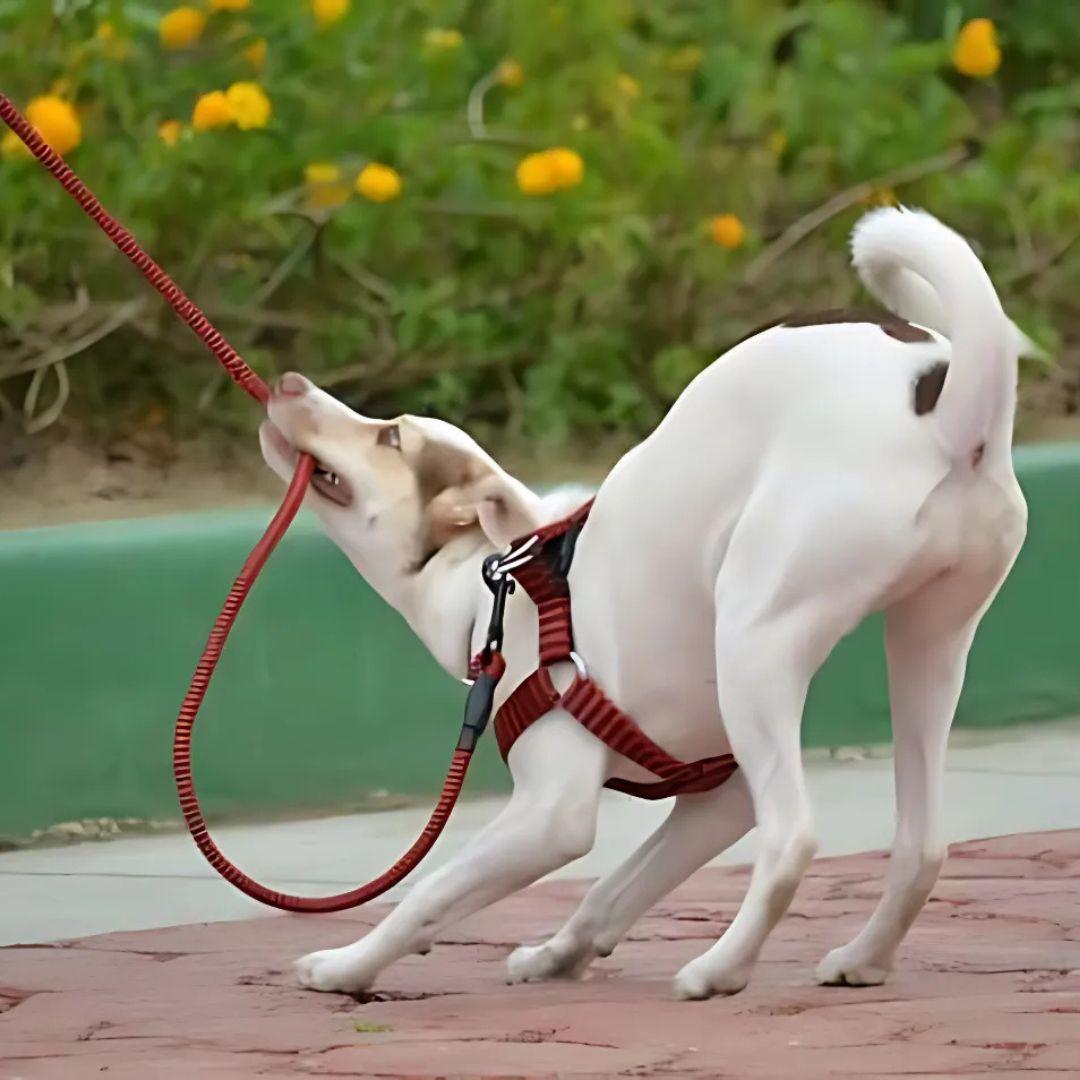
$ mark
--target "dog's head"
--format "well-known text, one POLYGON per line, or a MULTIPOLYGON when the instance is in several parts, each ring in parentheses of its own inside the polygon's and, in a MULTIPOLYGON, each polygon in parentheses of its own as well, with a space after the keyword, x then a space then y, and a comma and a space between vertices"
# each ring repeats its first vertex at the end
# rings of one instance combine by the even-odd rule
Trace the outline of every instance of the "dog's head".
POLYGON ((497 465, 472 438, 448 422, 405 415, 390 422, 362 417, 297 373, 285 374, 273 389, 268 405, 268 419, 259 430, 262 453, 268 465, 283 479, 290 479, 300 451, 312 455, 317 463, 307 502, 317 512, 328 534, 385 596, 393 578, 414 576, 454 541, 480 546, 485 538, 498 548, 536 527, 540 503, 536 496, 497 465))

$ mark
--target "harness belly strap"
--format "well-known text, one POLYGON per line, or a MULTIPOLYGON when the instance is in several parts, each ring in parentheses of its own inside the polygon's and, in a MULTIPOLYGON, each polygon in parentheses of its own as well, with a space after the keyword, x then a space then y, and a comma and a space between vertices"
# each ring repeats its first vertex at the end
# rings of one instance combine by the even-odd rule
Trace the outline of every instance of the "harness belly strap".
MULTIPOLYGON (((497 742, 504 761, 522 732, 557 706, 562 707, 611 749, 659 778, 654 782, 640 782, 611 778, 605 786, 636 797, 652 800, 711 790, 725 782, 738 766, 730 753, 687 763, 670 756, 604 694, 595 681, 586 675, 574 652, 570 595, 567 579, 575 544, 592 506, 591 500, 569 517, 539 530, 534 540, 512 546, 512 554, 505 559, 513 568, 504 571, 518 582, 534 602, 538 610, 540 667, 521 682, 499 709, 494 721, 497 742), (562 661, 574 661, 580 671, 566 692, 560 695, 549 674, 549 665, 562 661), (514 550, 529 554, 524 564, 513 556, 514 550)), ((473 660, 472 670, 479 670, 484 654, 473 660)))

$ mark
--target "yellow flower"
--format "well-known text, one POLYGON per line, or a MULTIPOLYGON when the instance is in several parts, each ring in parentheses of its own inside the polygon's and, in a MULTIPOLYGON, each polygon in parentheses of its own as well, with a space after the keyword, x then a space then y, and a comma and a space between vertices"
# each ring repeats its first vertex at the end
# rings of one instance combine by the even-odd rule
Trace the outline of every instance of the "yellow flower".
POLYGON ((516 180, 521 193, 531 196, 546 195, 557 190, 558 186, 552 160, 548 152, 537 152, 523 157, 516 167, 516 180))
POLYGON ((304 176, 307 193, 307 203, 310 207, 324 209, 340 206, 348 200, 350 194, 348 185, 342 181, 341 169, 335 163, 313 162, 305 167, 304 176))
POLYGON ((400 196, 402 189, 402 181, 396 170, 384 164, 373 162, 363 167, 356 180, 356 190, 365 198, 371 201, 380 203, 390 201, 400 196))
POLYGON ((726 213, 713 216, 709 222, 709 228, 713 241, 726 249, 733 250, 741 246, 745 240, 746 230, 741 220, 734 214, 726 213))
POLYGON ((700 45, 690 44, 678 49, 668 57, 667 65, 670 70, 679 73, 688 74, 697 70, 704 58, 704 50, 700 45))
POLYGON ((170 11, 161 18, 159 25, 159 38, 163 47, 174 50, 185 49, 196 43, 200 38, 205 27, 206 18, 202 11, 190 6, 181 6, 170 11))
POLYGON ((157 133, 162 142, 171 147, 175 146, 179 140, 182 132, 182 126, 180 121, 173 119, 162 121, 158 126, 157 133))
POLYGON ((993 22, 987 18, 976 18, 965 23, 960 31, 953 48, 952 59, 955 68, 962 74, 973 77, 988 77, 997 71, 1001 62, 1001 51, 997 41, 996 29, 993 22))
POLYGON ((459 29, 433 28, 427 31, 424 36, 424 42, 427 47, 434 50, 445 51, 457 49, 463 44, 463 37, 459 29))
POLYGON ((786 150, 789 144, 787 133, 780 129, 774 129, 767 134, 765 142, 768 149, 777 159, 782 156, 786 150))
POLYGON ((7 158, 23 157, 28 158, 32 156, 28 148, 13 130, 7 130, 0 142, 0 153, 7 158))
POLYGON ((261 71, 265 66, 267 51, 267 43, 265 38, 256 38, 242 50, 242 55, 247 62, 257 71, 261 71))
POLYGON ((267 126, 272 114, 271 102, 260 85, 253 82, 236 82, 229 87, 225 94, 233 119, 241 130, 261 129, 267 126))
POLYGON ((29 121, 38 131, 46 143, 62 156, 78 146, 82 140, 82 125, 72 105, 60 97, 53 95, 45 95, 33 99, 26 108, 26 116, 29 121))
POLYGON ((130 54, 131 44, 127 39, 119 36, 113 23, 104 20, 96 28, 95 37, 101 44, 102 53, 110 60, 123 60, 130 54))
POLYGON ((639 97, 641 92, 640 85, 636 79, 630 75, 625 73, 620 73, 617 77, 616 83, 619 90, 626 98, 633 100, 639 97))
POLYGON ((221 91, 212 91, 199 97, 194 108, 192 118, 192 124, 195 130, 200 132, 227 126, 233 122, 234 118, 231 106, 225 94, 221 91))
POLYGON ((245 10, 251 6, 251 0, 210 0, 209 6, 212 10, 216 11, 237 12, 245 10))
POLYGON ((511 58, 505 58, 496 69, 496 81, 502 86, 508 88, 519 88, 524 82, 524 71, 520 63, 511 58))
POLYGON ((310 0, 312 13, 319 29, 324 29, 338 22, 348 14, 350 7, 351 0, 310 0))
POLYGON ((306 183, 313 186, 329 184, 339 181, 342 175, 339 166, 333 163, 315 162, 305 166, 304 176, 306 183))
POLYGON ((563 147, 558 147, 548 151, 559 189, 563 189, 576 186, 582 182, 584 171, 583 159, 576 151, 563 147))
POLYGON ((583 180, 584 162, 577 152, 563 146, 528 155, 519 162, 516 171, 517 184, 522 193, 533 196, 544 195, 575 186, 583 180))

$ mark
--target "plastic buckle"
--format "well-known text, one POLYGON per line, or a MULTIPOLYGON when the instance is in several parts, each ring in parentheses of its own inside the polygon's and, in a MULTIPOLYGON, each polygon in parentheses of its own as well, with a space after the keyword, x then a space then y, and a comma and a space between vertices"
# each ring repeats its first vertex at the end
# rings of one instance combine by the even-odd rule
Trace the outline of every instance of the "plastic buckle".
POLYGON ((495 690, 499 680, 489 672, 481 672, 472 685, 465 702, 465 713, 457 749, 472 752, 489 722, 493 708, 495 690))

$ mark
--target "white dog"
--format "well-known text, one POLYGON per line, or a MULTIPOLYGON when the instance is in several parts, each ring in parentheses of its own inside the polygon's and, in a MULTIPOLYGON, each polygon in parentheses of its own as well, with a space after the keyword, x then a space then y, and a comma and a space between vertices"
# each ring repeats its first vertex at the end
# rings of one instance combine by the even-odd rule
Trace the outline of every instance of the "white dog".
MULTIPOLYGON (((708 793, 678 796, 667 819, 622 866, 595 884, 568 923, 544 945, 518 948, 508 959, 510 982, 581 974, 593 958, 609 954, 638 918, 679 883, 757 824, 761 850, 743 906, 720 941, 677 973, 676 994, 692 999, 742 990, 765 939, 785 911, 816 847, 800 755, 800 723, 809 681, 837 642, 871 612, 884 610, 895 748, 897 827, 883 898, 856 939, 828 954, 817 969, 820 982, 870 986, 886 979, 899 944, 936 881, 944 856, 939 813, 946 742, 975 628, 1016 558, 1026 532, 1026 506, 1012 470, 1010 448, 1019 354, 1031 345, 1008 319, 977 256, 961 237, 924 212, 887 209, 867 214, 853 233, 853 264, 893 314, 792 319, 746 339, 693 380, 655 432, 620 461, 600 488, 570 571, 576 647, 599 686, 663 748, 683 761, 732 752, 740 766, 730 781, 708 793)), ((460 677, 482 640, 492 600, 479 573, 483 557, 576 508, 578 500, 539 498, 505 472, 461 430, 440 421, 406 416, 389 423, 358 415, 294 373, 276 387, 261 434, 264 457, 282 479, 290 476, 300 449, 319 461, 310 502, 328 533, 372 586, 402 614, 445 669, 460 677)), ((600 790, 610 777, 651 780, 557 707, 521 735, 508 756, 515 788, 507 806, 454 860, 418 884, 365 939, 304 957, 296 965, 301 984, 322 991, 360 992, 397 958, 426 950, 445 927, 590 851, 600 790)), ((538 666, 536 609, 520 589, 508 605, 502 698, 538 666)))

